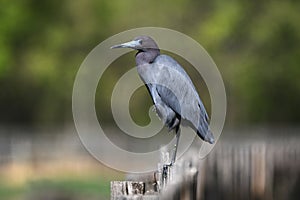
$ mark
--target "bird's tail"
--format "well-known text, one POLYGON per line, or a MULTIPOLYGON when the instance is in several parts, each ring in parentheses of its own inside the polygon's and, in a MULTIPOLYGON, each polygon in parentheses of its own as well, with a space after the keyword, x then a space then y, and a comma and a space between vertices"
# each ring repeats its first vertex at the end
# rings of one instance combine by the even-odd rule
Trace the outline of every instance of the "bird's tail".
POLYGON ((213 144, 215 141, 213 134, 209 128, 208 130, 204 140, 211 144, 213 144))
POLYGON ((201 133, 198 129, 197 133, 200 138, 207 142, 211 144, 213 144, 215 141, 213 134, 210 129, 209 127, 207 130, 208 131, 201 131, 201 133))

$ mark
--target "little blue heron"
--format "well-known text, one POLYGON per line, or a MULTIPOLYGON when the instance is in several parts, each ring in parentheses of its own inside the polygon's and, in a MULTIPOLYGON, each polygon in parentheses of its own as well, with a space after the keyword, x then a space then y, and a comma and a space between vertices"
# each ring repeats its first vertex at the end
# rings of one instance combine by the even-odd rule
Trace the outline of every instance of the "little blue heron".
POLYGON ((157 113, 160 118, 169 129, 168 131, 175 130, 176 136, 176 142, 174 147, 174 151, 172 156, 171 165, 173 165, 176 159, 177 148, 180 135, 180 125, 182 120, 186 122, 192 128, 196 131, 199 137, 210 144, 214 143, 214 138, 209 126, 209 118, 204 106, 190 78, 183 68, 171 57, 167 55, 162 55, 155 41, 150 36, 139 36, 128 42, 110 47, 113 48, 129 48, 137 50, 135 57, 138 72, 141 78, 144 82, 152 98, 157 113))

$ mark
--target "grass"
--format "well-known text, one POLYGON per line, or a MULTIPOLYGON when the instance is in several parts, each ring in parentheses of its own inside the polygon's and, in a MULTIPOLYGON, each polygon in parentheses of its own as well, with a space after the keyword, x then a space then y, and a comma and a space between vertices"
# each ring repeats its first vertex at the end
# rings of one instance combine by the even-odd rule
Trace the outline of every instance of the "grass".
POLYGON ((27 182, 21 186, 15 186, 3 183, 2 184, 0 180, 0 199, 14 200, 25 199, 74 199, 78 200, 83 199, 109 199, 110 195, 110 181, 108 180, 94 178, 88 179, 70 178, 41 179, 27 182))
POLYGON ((8 199, 6 200, 20 199, 21 197, 26 191, 24 187, 16 186, 11 186, 0 182, 0 199, 8 199))

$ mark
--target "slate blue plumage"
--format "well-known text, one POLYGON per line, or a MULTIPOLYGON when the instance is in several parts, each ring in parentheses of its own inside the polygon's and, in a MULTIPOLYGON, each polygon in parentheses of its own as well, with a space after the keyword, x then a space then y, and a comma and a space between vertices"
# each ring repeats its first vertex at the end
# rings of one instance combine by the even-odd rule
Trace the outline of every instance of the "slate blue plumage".
POLYGON ((150 36, 138 36, 129 42, 114 46, 111 48, 131 48, 138 51, 135 56, 138 73, 146 85, 151 96, 156 109, 156 111, 160 118, 169 129, 170 130, 175 130, 177 138, 174 155, 171 163, 175 163, 176 154, 180 131, 180 124, 183 123, 188 125, 195 130, 200 138, 209 143, 214 143, 214 138, 209 126, 209 118, 202 102, 190 78, 183 68, 171 57, 167 55, 161 55, 158 47, 155 41, 150 36))

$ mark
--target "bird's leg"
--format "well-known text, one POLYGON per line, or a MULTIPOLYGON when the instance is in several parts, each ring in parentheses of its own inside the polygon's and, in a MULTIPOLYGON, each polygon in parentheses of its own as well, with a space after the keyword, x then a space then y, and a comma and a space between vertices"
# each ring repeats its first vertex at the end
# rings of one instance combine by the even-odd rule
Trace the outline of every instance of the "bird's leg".
POLYGON ((176 127, 175 131, 176 135, 175 134, 176 139, 174 147, 173 152, 171 163, 171 166, 175 163, 176 159, 177 150, 179 142, 180 134, 180 127, 178 127, 180 126, 176 127))
POLYGON ((161 187, 165 187, 171 179, 171 168, 174 164, 176 159, 177 149, 179 142, 180 134, 180 130, 179 126, 180 125, 176 126, 175 130, 176 136, 175 134, 176 139, 173 151, 171 163, 169 164, 164 164, 162 170, 162 174, 161 181, 162 179, 161 187))

